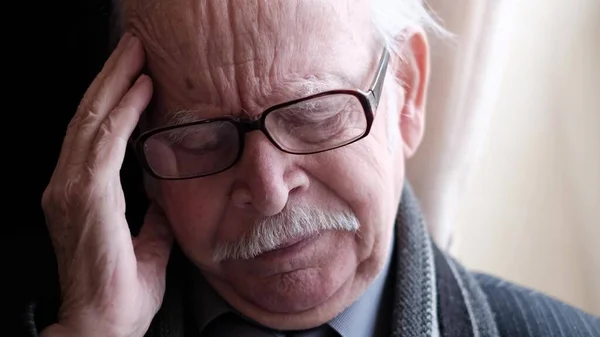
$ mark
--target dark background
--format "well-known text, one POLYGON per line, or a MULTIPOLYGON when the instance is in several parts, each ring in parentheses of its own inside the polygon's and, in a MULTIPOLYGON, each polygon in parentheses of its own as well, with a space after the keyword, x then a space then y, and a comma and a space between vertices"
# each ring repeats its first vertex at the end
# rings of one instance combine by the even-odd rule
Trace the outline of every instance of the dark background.
MULTIPOLYGON (((87 88, 102 67, 109 54, 109 14, 111 9, 109 0, 68 0, 59 2, 37 1, 23 1, 3 7, 3 60, 2 79, 3 83, 2 126, 3 209, 2 254, 2 286, 0 336, 21 336, 24 308, 34 297, 51 294, 58 289, 55 260, 41 207, 41 197, 56 164, 66 127, 87 88)), ((127 205, 127 217, 135 232, 141 222, 147 203, 142 189, 140 169, 131 150, 127 155, 121 174, 127 205)))

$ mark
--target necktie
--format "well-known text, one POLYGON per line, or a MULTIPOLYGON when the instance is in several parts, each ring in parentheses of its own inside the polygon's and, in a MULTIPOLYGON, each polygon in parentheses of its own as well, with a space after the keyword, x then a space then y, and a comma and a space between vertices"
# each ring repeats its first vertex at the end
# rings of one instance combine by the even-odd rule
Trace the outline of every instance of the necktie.
POLYGON ((202 333, 202 337, 276 337, 276 334, 264 328, 251 323, 232 313, 229 313, 222 315, 211 322, 202 333))
POLYGON ((227 313, 213 320, 204 330, 201 335, 203 337, 335 337, 340 336, 330 327, 325 325, 317 329, 304 331, 288 332, 277 332, 257 325, 247 321, 233 313, 227 313))

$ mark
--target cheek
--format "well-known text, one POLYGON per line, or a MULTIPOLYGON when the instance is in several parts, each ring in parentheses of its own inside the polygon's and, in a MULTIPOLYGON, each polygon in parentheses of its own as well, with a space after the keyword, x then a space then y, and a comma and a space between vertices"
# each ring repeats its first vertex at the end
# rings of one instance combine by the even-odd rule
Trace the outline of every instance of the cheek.
POLYGON ((162 182, 160 189, 165 211, 177 241, 186 255, 198 264, 209 264, 216 239, 219 224, 222 219, 227 202, 227 191, 223 186, 229 185, 216 179, 201 179, 199 180, 162 182))
POLYGON ((395 199, 392 160, 384 142, 376 137, 369 136, 359 142, 343 148, 316 156, 310 169, 311 175, 347 204, 357 216, 361 224, 361 235, 356 236, 357 256, 359 260, 377 256, 381 253, 376 247, 386 247, 386 245, 379 245, 379 243, 388 239, 394 222, 397 203, 395 199))

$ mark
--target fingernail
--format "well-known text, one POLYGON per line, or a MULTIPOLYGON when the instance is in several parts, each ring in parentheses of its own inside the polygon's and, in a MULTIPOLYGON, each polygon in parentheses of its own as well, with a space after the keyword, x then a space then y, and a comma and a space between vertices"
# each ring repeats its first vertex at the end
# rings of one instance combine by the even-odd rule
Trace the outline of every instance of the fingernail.
POLYGON ((144 74, 141 74, 138 78, 134 84, 134 85, 138 85, 143 83, 148 80, 148 76, 144 74))

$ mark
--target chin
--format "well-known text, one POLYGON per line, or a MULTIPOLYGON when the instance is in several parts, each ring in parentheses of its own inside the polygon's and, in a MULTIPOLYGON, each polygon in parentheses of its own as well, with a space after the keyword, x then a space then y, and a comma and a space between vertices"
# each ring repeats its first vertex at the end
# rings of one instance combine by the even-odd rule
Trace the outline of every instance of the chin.
POLYGON ((304 240, 289 247, 267 253, 250 260, 224 262, 221 266, 219 275, 207 274, 206 278, 227 302, 246 316, 266 326, 277 329, 306 329, 325 323, 345 309, 357 296, 352 296, 353 293, 361 293, 364 288, 363 282, 356 282, 356 273, 359 262, 356 256, 356 241, 352 233, 328 232, 304 240))

